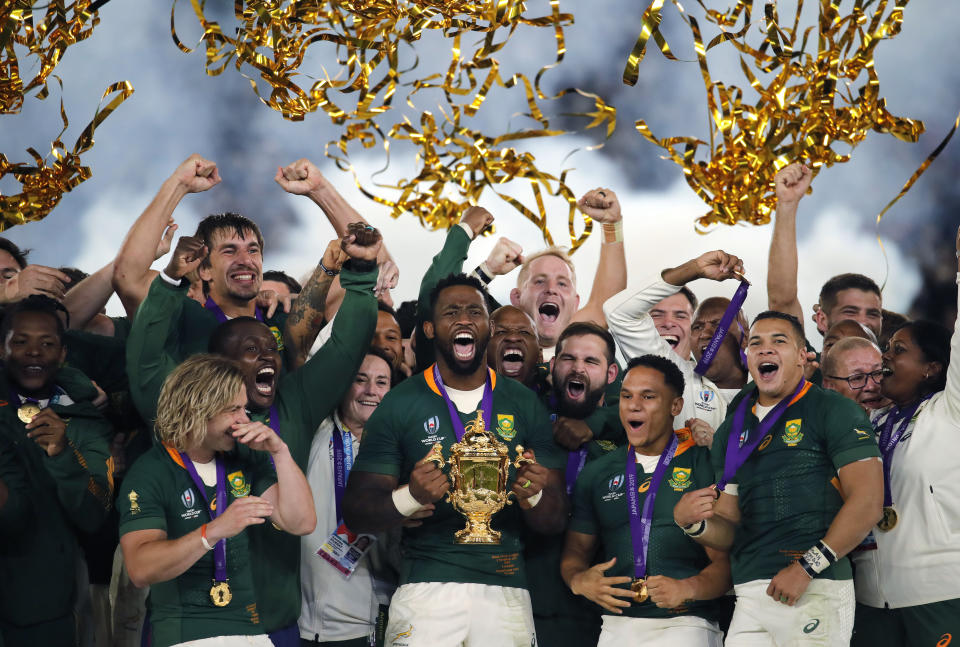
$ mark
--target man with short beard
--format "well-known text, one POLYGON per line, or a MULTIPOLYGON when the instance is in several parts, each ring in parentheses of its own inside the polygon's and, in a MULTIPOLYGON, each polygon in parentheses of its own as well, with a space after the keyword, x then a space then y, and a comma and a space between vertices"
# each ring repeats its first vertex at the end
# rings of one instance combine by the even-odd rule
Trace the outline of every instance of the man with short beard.
MULTIPOLYGON (((575 322, 566 327, 559 337, 554 358, 550 361, 552 384, 544 399, 554 416, 554 439, 568 454, 565 483, 569 497, 584 465, 614 450, 625 442, 623 427, 619 422, 617 407, 602 406, 606 389, 618 376, 614 340, 608 331, 590 322, 575 322)), ((560 563, 563 546, 563 535, 545 536, 530 532, 526 541, 525 557, 528 567, 528 582, 531 594, 538 639, 542 645, 563 645, 569 647, 592 647, 596 644, 600 629, 600 618, 595 608, 568 590, 560 576, 560 563)))
MULTIPOLYGON (((694 440, 709 447, 714 430, 720 425, 726 412, 726 402, 719 387, 706 376, 694 372, 697 362, 691 358, 691 317, 696 306, 695 298, 686 286, 691 281, 702 278, 721 281, 736 277, 736 273, 742 274, 743 268, 739 258, 719 250, 706 253, 677 267, 666 269, 643 289, 632 294, 625 290, 607 301, 604 306, 608 326, 627 360, 647 353, 669 358, 683 370, 685 380, 682 411, 675 419, 675 429, 690 428, 696 432, 694 440)), ((707 344, 698 330, 696 355, 700 355, 707 344)), ((731 342, 726 342, 718 354, 732 350, 731 342)))
POLYGON ((390 604, 387 641, 412 647, 444 645, 534 645, 536 639, 526 579, 521 532, 524 525, 543 533, 559 533, 565 524, 566 504, 560 469, 564 461, 553 445, 548 414, 532 392, 518 382, 500 377, 485 365, 490 331, 485 292, 480 281, 456 274, 437 283, 429 298, 432 313, 423 330, 436 346, 437 364, 392 389, 368 420, 360 450, 351 471, 343 501, 344 522, 354 533, 374 533, 400 526, 413 515, 422 517, 422 526, 404 529, 401 583, 390 604), (507 486, 518 502, 497 512, 492 521, 501 535, 499 544, 454 543, 454 533, 465 526, 463 517, 442 497, 451 489, 448 476, 429 459, 437 442, 445 459, 465 427, 481 415, 486 429, 510 447, 524 445, 524 456, 537 462, 509 468, 507 486))

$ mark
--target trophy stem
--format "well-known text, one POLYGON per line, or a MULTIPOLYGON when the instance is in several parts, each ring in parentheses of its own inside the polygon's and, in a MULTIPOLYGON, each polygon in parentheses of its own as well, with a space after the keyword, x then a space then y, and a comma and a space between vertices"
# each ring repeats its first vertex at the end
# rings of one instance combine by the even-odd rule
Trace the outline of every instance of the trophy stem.
POLYGON ((494 530, 490 527, 490 516, 470 515, 467 518, 467 526, 463 529, 455 533, 455 543, 460 544, 500 544, 501 532, 494 530))

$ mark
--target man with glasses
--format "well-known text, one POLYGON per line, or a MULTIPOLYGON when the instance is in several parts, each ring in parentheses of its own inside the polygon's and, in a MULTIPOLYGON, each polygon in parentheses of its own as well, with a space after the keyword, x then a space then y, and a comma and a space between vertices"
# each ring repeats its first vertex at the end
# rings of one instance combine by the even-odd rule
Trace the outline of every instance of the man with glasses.
POLYGON ((890 402, 880 394, 880 383, 883 375, 880 349, 873 343, 861 337, 846 337, 836 342, 825 355, 823 367, 823 388, 837 392, 855 401, 868 412, 887 406, 890 402))

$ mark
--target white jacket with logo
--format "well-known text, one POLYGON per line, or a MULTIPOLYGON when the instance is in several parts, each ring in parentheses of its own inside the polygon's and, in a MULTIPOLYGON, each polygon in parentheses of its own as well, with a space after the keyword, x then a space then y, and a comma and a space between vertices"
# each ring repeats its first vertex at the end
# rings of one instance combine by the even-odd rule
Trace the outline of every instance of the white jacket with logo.
MULTIPOLYGON (((301 581, 302 603, 299 621, 300 636, 306 640, 333 641, 344 641, 368 636, 373 632, 379 605, 388 603, 396 584, 390 581, 390 569, 386 565, 384 540, 386 535, 380 535, 372 548, 360 561, 349 580, 316 553, 337 527, 335 499, 332 435, 336 429, 334 422, 337 413, 321 422, 311 445, 306 476, 313 492, 317 521, 315 531, 301 538, 301 581)), ((359 450, 360 441, 351 435, 354 458, 359 450)))
POLYGON ((632 294, 626 289, 604 302, 603 308, 608 327, 626 361, 645 354, 651 354, 670 359, 681 369, 685 381, 683 410, 674 420, 675 429, 684 428, 689 418, 699 418, 716 430, 725 418, 728 401, 723 392, 710 380, 693 372, 696 364, 692 359, 680 357, 660 335, 649 313, 659 302, 679 292, 681 288, 665 282, 658 277, 645 288, 632 294))
MULTIPOLYGON (((874 528, 872 532, 877 548, 856 553, 853 557, 856 566, 855 581, 857 602, 876 608, 900 608, 960 598, 960 317, 951 340, 951 359, 945 389, 925 402, 911 421, 894 450, 891 473, 892 502, 899 516, 898 524, 887 533, 874 528)), ((873 416, 877 437, 887 412, 881 411, 873 416)))

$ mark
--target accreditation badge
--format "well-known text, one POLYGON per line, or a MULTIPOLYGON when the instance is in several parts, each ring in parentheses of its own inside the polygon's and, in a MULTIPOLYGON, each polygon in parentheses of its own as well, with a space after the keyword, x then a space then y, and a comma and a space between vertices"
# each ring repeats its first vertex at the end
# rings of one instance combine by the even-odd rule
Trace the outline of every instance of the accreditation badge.
POLYGON ((372 547, 376 540, 375 535, 352 533, 342 522, 338 527, 316 553, 342 574, 346 579, 350 578, 356 569, 359 562, 372 547))

